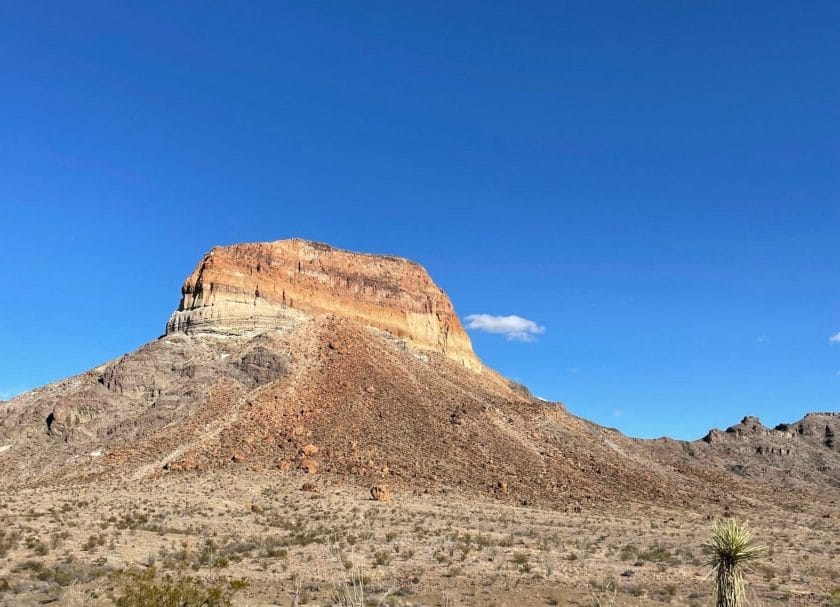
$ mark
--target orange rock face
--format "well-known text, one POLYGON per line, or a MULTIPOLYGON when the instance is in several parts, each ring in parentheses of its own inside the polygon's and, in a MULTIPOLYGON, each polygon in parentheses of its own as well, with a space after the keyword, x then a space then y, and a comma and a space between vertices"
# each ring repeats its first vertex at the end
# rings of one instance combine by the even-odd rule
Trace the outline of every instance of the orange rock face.
POLYGON ((266 243, 241 244, 228 247, 217 247, 207 254, 182 287, 182 299, 178 309, 169 320, 167 332, 212 332, 226 334, 254 333, 291 326, 308 315, 331 314, 352 319, 369 326, 387 331, 410 342, 416 348, 438 351, 474 370, 480 371, 483 367, 473 352, 469 338, 463 328, 447 295, 435 285, 424 268, 414 262, 396 257, 361 254, 335 249, 327 245, 296 239, 266 243))

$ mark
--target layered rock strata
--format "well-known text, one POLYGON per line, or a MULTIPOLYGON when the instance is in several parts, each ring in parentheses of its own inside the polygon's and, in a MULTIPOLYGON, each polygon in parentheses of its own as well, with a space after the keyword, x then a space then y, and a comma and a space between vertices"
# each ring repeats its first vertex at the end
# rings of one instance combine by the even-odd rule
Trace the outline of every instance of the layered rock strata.
POLYGON ((447 295, 435 284, 422 266, 400 257, 361 254, 336 249, 324 244, 295 239, 265 243, 253 243, 214 248, 202 260, 183 285, 180 305, 167 324, 167 334, 176 332, 242 335, 289 327, 305 315, 335 314, 393 334, 408 341, 417 348, 438 351, 476 371, 483 369, 447 295))

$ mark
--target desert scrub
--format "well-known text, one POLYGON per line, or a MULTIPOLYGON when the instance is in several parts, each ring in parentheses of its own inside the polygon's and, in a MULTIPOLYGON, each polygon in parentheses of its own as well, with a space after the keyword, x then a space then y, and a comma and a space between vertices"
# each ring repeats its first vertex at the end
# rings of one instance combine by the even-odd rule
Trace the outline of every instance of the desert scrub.
POLYGON ((20 539, 20 533, 15 530, 8 530, 0 528, 0 558, 5 557, 9 552, 17 547, 20 539))
POLYGON ((589 583, 590 589, 590 607, 614 607, 618 590, 618 583, 614 580, 610 580, 600 583, 591 579, 589 583))
POLYGON ((529 557, 527 553, 521 552, 515 552, 512 558, 512 561, 521 573, 528 573, 532 570, 529 562, 529 557))
POLYGON ((121 573, 122 583, 115 601, 116 607, 230 607, 232 595, 234 591, 231 585, 224 585, 219 582, 205 581, 190 577, 174 577, 166 574, 162 579, 157 580, 157 572, 153 567, 141 572, 133 571, 121 573))
POLYGON ((646 550, 637 554, 638 558, 645 561, 670 565, 674 566, 680 564, 680 559, 665 548, 659 545, 653 545, 646 550))
POLYGON ((373 553, 373 559, 374 567, 388 565, 391 560, 391 555, 386 551, 375 550, 373 553))
POLYGON ((95 551, 99 547, 105 545, 107 539, 105 535, 94 535, 89 536, 85 542, 81 545, 81 549, 88 552, 95 551))
POLYGON ((22 573, 26 572, 35 579, 57 586, 69 586, 73 584, 87 582, 109 574, 112 570, 105 566, 72 562, 60 562, 49 566, 37 560, 28 560, 20 563, 15 567, 14 571, 22 573))
POLYGON ((750 564, 760 559, 765 551, 763 547, 755 543, 751 532, 744 524, 740 524, 734 520, 723 521, 719 521, 715 524, 710 543, 705 546, 709 556, 709 564, 715 574, 716 607, 738 607, 744 604, 745 591, 744 582, 744 574, 750 564))

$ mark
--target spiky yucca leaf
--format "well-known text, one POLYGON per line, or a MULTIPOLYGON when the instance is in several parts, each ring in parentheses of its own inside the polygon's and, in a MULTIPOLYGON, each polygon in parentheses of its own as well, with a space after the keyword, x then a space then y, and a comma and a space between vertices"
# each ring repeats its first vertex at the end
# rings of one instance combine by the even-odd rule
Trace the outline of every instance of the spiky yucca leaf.
POLYGON ((764 547, 757 544, 746 524, 740 524, 733 520, 715 522, 710 543, 705 546, 710 556, 708 563, 716 575, 716 607, 738 607, 743 605, 745 592, 743 575, 749 563, 759 560, 765 552, 764 547))

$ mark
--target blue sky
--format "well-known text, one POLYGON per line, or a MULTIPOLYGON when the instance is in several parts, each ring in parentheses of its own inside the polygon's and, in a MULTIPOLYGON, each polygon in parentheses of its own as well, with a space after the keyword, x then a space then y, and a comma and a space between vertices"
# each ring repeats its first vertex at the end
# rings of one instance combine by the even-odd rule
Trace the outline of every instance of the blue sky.
POLYGON ((180 284, 204 252, 216 244, 304 237, 351 249, 398 254, 420 261, 450 294, 460 315, 518 316, 533 322, 529 341, 471 329, 475 349, 487 363, 548 399, 564 401, 573 412, 637 436, 697 437, 756 413, 769 425, 797 419, 808 410, 840 410, 840 344, 829 339, 840 331, 840 56, 840 4, 833 2, 614 2, 594 3, 520 2, 303 2, 299 3, 87 2, 65 3, 28 1, 0 5, 0 285, 0 392, 7 395, 91 368, 157 337, 178 300, 180 284))

